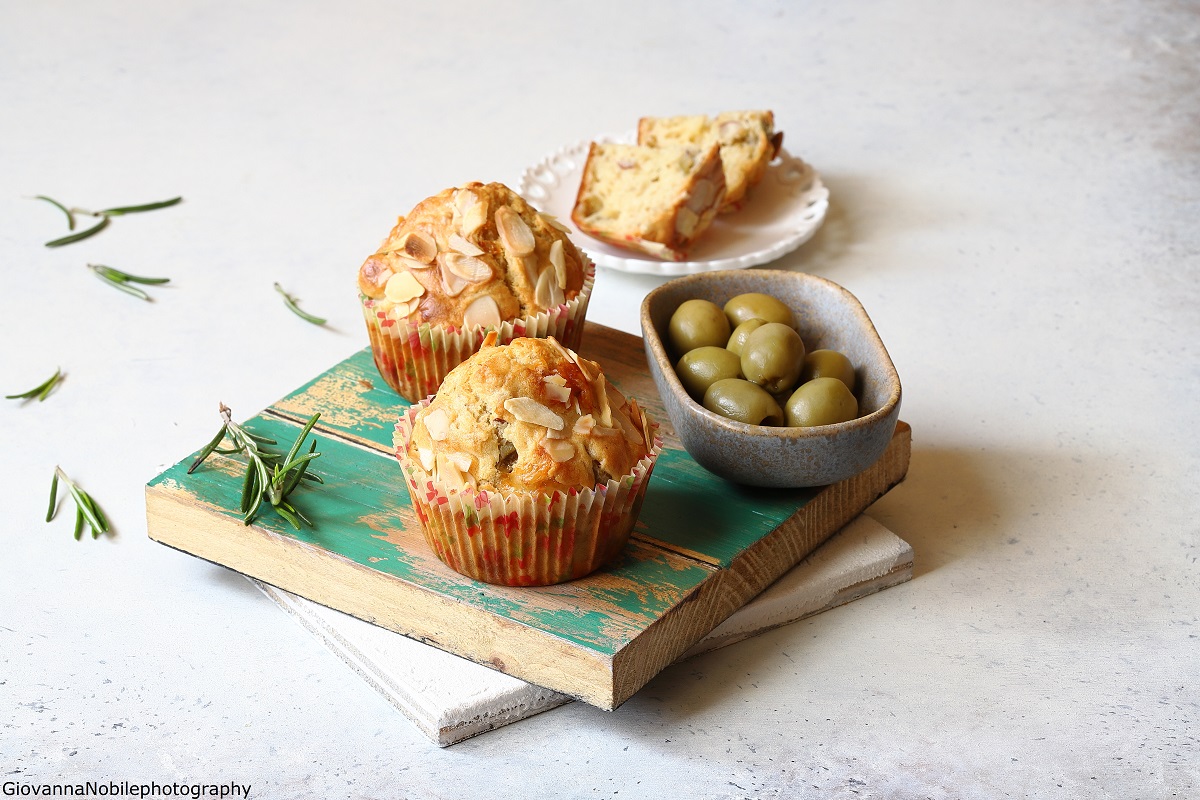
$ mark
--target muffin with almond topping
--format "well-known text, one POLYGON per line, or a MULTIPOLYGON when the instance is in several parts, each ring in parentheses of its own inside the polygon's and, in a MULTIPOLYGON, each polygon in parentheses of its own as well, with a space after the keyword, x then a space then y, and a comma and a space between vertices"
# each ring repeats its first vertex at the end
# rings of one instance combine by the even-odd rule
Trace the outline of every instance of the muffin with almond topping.
POLYGON ((501 343, 523 336, 538 337, 554 336, 577 348, 594 277, 594 267, 567 237, 568 229, 552 217, 539 212, 504 184, 472 182, 461 187, 449 188, 417 204, 407 216, 402 216, 382 244, 359 268, 358 285, 376 365, 387 384, 412 403, 435 392, 448 371, 478 349, 487 332, 495 331, 501 343))
POLYGON ((555 339, 518 338, 505 345, 494 345, 489 343, 449 373, 435 397, 410 407, 395 428, 396 453, 426 539, 439 558, 454 570, 480 581, 506 585, 546 585, 583 577, 613 559, 629 539, 661 444, 653 424, 633 398, 626 399, 603 375, 598 364, 575 354, 555 339))

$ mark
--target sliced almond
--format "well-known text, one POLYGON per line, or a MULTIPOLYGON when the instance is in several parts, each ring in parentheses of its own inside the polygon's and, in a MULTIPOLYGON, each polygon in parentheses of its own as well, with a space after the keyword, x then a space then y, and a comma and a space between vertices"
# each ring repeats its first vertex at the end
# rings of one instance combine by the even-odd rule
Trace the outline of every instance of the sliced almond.
POLYGON ((384 295, 384 291, 387 283, 394 273, 386 255, 376 254, 367 259, 360 268, 358 283, 364 295, 378 299, 384 295))
POLYGON ((562 240, 555 240, 550 248, 548 256, 550 262, 554 269, 558 284, 560 288, 565 290, 567 287, 567 279, 566 264, 562 240))
POLYGON ((636 429, 626 414, 620 411, 615 411, 613 415, 614 420, 627 440, 632 444, 640 444, 643 438, 641 433, 636 429))
POLYGON ((493 275, 491 267, 483 260, 474 256, 457 253, 446 253, 442 259, 442 264, 446 269, 470 283, 479 283, 490 279, 493 275))
MULTIPOLYGON (((413 270, 425 270, 435 265, 435 260, 428 263, 421 262, 416 259, 401 255, 398 255, 396 260, 399 265, 406 269, 413 270)), ((392 251, 396 254, 404 251, 392 251)))
POLYGON ((504 401, 504 408, 519 421, 540 425, 549 429, 559 430, 564 427, 564 419, 541 403, 531 398, 525 397, 515 397, 504 401))
POLYGON ((440 254, 439 261, 442 267, 440 274, 443 291, 448 297, 456 297, 472 283, 466 280, 450 269, 446 261, 450 254, 440 254))
POLYGON ((474 191, 463 189, 457 192, 455 196, 455 206, 458 216, 459 228, 462 236, 468 238, 486 223, 487 215, 486 202, 479 197, 474 191))
POLYGON ((698 179, 692 189, 691 194, 686 203, 687 207, 693 211, 699 213, 711 206, 713 200, 716 194, 715 187, 712 181, 705 179, 698 179))
POLYGON ((478 256, 483 254, 484 252, 480 247, 456 233, 453 233, 448 236, 448 244, 451 249, 468 256, 478 256))
POLYGON ((438 479, 450 487, 456 489, 461 489, 465 487, 465 481, 462 472, 451 458, 446 454, 436 454, 435 465, 435 472, 438 479))
POLYGON ((550 439, 563 439, 567 438, 572 434, 564 425, 564 428, 560 430, 547 429, 545 438, 550 439))
POLYGON ((605 381, 606 394, 610 404, 613 408, 620 408, 626 405, 626 398, 611 382, 605 381))
POLYGON ((502 206, 496 210, 494 217, 497 229, 504 247, 515 255, 522 256, 532 253, 536 243, 532 232, 529 227, 517 213, 507 206, 502 206))
POLYGON ((399 320, 405 319, 410 316, 419 304, 419 300, 416 299, 405 302, 397 303, 392 307, 391 312, 392 318, 399 320))
POLYGON ((590 414, 579 416, 572 429, 575 434, 585 436, 590 434, 593 430, 595 423, 593 416, 590 414))
POLYGON ((428 264, 437 256, 438 250, 435 240, 430 236, 420 231, 414 230, 405 233, 397 242, 394 249, 402 251, 409 257, 421 263, 428 264))
POLYGON ((491 296, 483 295, 471 302, 464 312, 463 319, 464 327, 471 329, 476 327, 491 328, 498 328, 501 324, 500 310, 496 302, 491 296))
POLYGON ((446 454, 446 458, 450 461, 454 463, 456 467, 463 472, 470 472, 474 462, 472 455, 462 452, 452 452, 446 454))
POLYGON ((574 445, 570 441, 546 439, 542 441, 542 446, 554 462, 559 463, 563 463, 572 459, 576 453, 574 445))
POLYGON ((586 380, 590 383, 594 382, 598 374, 593 363, 583 358, 575 358, 575 362, 584 376, 586 380))
POLYGON ((453 204, 455 208, 460 214, 465 212, 472 206, 480 202, 479 196, 473 191, 469 189, 463 188, 456 190, 453 199, 453 204))
POLYGON ((534 290, 534 300, 541 308, 548 309, 553 308, 565 302, 565 296, 562 289, 559 285, 553 269, 545 268, 539 276, 534 290))
POLYGON ((397 304, 406 303, 425 294, 425 287, 409 272, 394 273, 385 286, 385 295, 387 299, 397 304))
POLYGON ((430 438, 434 441, 443 441, 449 436, 449 420, 443 408, 436 408, 426 414, 423 421, 430 438))
POLYGON ((549 225, 555 229, 565 234, 570 234, 571 230, 561 222, 553 215, 542 212, 538 212, 538 216, 542 219, 549 225))
POLYGON ((603 427, 612 428, 612 413, 608 397, 605 386, 607 382, 603 375, 597 375, 591 382, 593 391, 600 414, 598 422, 603 427))
POLYGON ((569 403, 571 396, 571 389, 563 383, 553 383, 550 378, 558 378, 562 380, 561 376, 554 375, 543 379, 546 389, 547 395, 553 399, 564 404, 569 403))
POLYGON ((428 472, 432 471, 435 466, 435 456, 432 450, 428 448, 418 447, 417 452, 419 461, 422 467, 428 472))
POLYGON ((683 237, 690 237, 694 231, 699 222, 699 218, 695 212, 685 206, 678 210, 675 221, 675 227, 677 232, 683 237))

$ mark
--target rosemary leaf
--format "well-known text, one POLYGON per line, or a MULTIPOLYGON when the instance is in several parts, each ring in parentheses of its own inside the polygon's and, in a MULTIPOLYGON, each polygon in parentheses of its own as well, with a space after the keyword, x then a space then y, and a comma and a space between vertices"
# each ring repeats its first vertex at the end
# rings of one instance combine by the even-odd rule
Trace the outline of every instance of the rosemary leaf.
POLYGON ((222 425, 218 433, 200 452, 198 456, 188 470, 188 474, 191 474, 210 454, 214 452, 226 435, 227 425, 222 425))
POLYGON ((125 272, 105 265, 93 264, 88 264, 87 266, 113 280, 121 282, 129 282, 152 285, 164 284, 169 282, 170 278, 156 278, 133 275, 125 272))
POLYGON ((290 310, 298 316, 311 323, 317 325, 324 325, 327 320, 308 313, 299 308, 294 297, 288 294, 281 286, 278 282, 274 282, 274 287, 277 292, 282 295, 285 303, 290 310))
POLYGON ((167 200, 138 205, 116 207, 102 210, 94 213, 95 216, 100 216, 109 217, 155 210, 172 206, 181 202, 183 198, 180 196, 167 200))
POLYGON ((59 479, 59 474, 57 468, 52 479, 52 483, 50 491, 50 496, 49 505, 45 521, 50 522, 53 518, 56 508, 56 496, 59 479))
POLYGON ((35 397, 41 402, 52 392, 54 388, 63 378, 61 368, 58 368, 54 374, 48 379, 34 388, 22 393, 5 396, 5 399, 31 399, 35 397))
POLYGON ((76 517, 73 535, 75 540, 80 541, 84 523, 84 516, 81 508, 77 507, 76 512, 76 517))
POLYGON ((256 475, 256 471, 253 467, 248 465, 243 481, 241 500, 239 509, 243 514, 247 512, 250 506, 253 495, 257 486, 256 475))
POLYGON ((104 229, 109 224, 110 218, 105 215, 95 226, 79 232, 44 243, 46 247, 58 247, 80 241, 94 235, 104 229))
POLYGON ((277 513, 290 523, 297 531, 301 528, 300 521, 291 507, 286 503, 281 503, 275 506, 277 513))
POLYGON ((131 286, 123 280, 113 277, 110 273, 110 268, 89 264, 88 266, 97 277, 115 288, 149 302, 151 301, 151 297, 144 291, 134 286, 131 286))
POLYGON ((36 195, 33 199, 43 200, 53 205, 62 211, 67 216, 69 230, 74 230, 76 223, 74 215, 71 210, 57 201, 47 196, 41 195, 36 195))

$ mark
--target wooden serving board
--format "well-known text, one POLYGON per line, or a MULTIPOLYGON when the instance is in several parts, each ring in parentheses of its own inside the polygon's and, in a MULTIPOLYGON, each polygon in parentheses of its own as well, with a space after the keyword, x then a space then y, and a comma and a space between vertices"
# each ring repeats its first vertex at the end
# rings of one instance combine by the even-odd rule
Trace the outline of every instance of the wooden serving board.
POLYGON ((152 539, 231 568, 268 584, 610 711, 902 479, 909 464, 911 429, 901 421, 884 456, 865 472, 831 486, 799 490, 753 489, 728 483, 699 466, 680 448, 650 378, 640 338, 588 323, 580 352, 597 361, 624 394, 636 397, 660 424, 666 446, 656 465, 631 542, 614 564, 581 580, 549 587, 511 588, 482 584, 451 571, 427 547, 392 450, 393 425, 406 405, 377 375, 369 349, 357 352, 247 421, 248 430, 283 441, 293 440, 301 424, 318 411, 319 459, 312 464, 326 484, 292 495, 315 526, 297 531, 269 510, 245 527, 237 512, 242 462, 214 455, 192 475, 186 473, 194 452, 147 485, 148 530, 152 539))

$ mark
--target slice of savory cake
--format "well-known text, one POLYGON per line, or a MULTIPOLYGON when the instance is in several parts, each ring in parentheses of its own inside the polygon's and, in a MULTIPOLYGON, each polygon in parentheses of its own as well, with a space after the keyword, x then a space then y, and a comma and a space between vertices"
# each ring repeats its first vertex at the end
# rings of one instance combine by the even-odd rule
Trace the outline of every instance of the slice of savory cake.
POLYGON ((706 147, 715 142, 719 143, 727 190, 722 212, 734 211, 739 208, 749 188, 761 180, 768 165, 777 154, 782 143, 783 133, 774 131, 773 113, 768 110, 727 112, 711 118, 704 115, 667 117, 663 118, 645 117, 638 121, 638 143, 645 146, 688 145, 695 147, 706 147))
POLYGON ((593 142, 590 147, 575 205, 570 216, 583 233, 622 247, 634 249, 665 260, 686 260, 688 247, 709 227, 725 198, 725 180, 719 145, 714 142, 706 146, 670 145, 647 147, 637 145, 593 142))

